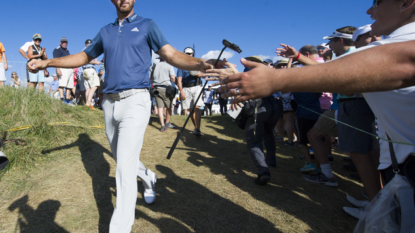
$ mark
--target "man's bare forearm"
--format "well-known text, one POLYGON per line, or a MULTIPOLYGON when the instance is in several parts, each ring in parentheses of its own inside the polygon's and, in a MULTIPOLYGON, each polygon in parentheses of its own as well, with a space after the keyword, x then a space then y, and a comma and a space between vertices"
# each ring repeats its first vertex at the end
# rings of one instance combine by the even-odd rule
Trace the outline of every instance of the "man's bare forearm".
POLYGON ((63 57, 59 58, 55 58, 53 59, 47 60, 47 67, 67 68, 75 68, 89 63, 93 58, 85 53, 86 52, 80 52, 80 53, 63 57))
POLYGON ((275 78, 270 80, 273 84, 276 91, 288 92, 295 91, 326 92, 341 93, 356 93, 384 91, 398 89, 415 85, 415 41, 378 46, 336 60, 328 63, 294 69, 274 71, 275 78))
POLYGON ((192 57, 176 50, 168 44, 164 46, 158 51, 158 53, 166 62, 175 67, 179 69, 193 71, 191 70, 199 71, 205 68, 203 64, 205 60, 197 58, 192 57))

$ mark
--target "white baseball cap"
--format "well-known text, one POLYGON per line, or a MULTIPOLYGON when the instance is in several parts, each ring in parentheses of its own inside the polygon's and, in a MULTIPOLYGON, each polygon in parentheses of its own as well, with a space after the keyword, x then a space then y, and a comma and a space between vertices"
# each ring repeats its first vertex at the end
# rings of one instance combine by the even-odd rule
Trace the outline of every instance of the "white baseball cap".
POLYGON ((189 53, 194 54, 194 52, 192 48, 186 48, 184 51, 184 53, 188 54, 189 53))
POLYGON ((329 45, 327 43, 323 43, 315 47, 319 48, 317 47, 323 47, 329 49, 330 49, 329 45))
POLYGON ((372 30, 371 25, 372 24, 370 24, 360 27, 354 32, 353 37, 353 41, 355 42, 359 36, 367 33, 371 31, 372 30))
POLYGON ((333 34, 329 36, 323 37, 324 40, 329 40, 333 38, 338 38, 351 39, 354 37, 352 36, 354 35, 350 34, 343 33, 336 31, 334 32, 333 33, 333 34))

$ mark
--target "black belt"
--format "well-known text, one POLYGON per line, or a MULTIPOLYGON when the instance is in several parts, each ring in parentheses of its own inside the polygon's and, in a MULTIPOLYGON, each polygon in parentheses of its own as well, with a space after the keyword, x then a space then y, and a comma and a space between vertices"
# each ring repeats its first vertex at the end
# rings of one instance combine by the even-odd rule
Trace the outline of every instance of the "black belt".
POLYGON ((169 86, 163 85, 158 85, 154 86, 154 88, 166 88, 169 86))
POLYGON ((351 100, 363 100, 365 99, 360 97, 358 98, 354 97, 356 98, 343 98, 336 100, 339 102, 337 103, 345 102, 351 100))
POLYGON ((84 70, 87 69, 96 69, 93 67, 88 67, 84 68, 84 70))
POLYGON ((192 87, 200 85, 200 81, 196 81, 198 82, 188 83, 184 83, 183 82, 182 87, 192 87))

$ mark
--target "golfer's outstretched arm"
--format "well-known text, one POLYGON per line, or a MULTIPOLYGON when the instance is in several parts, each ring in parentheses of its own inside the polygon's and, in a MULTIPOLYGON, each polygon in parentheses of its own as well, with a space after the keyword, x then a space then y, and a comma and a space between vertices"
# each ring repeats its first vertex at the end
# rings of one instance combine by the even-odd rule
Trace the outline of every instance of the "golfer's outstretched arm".
POLYGON ((379 46, 359 52, 347 56, 328 63, 294 69, 276 70, 268 68, 256 63, 244 60, 240 61, 247 67, 252 68, 252 70, 248 72, 232 75, 222 80, 222 84, 227 84, 220 88, 221 92, 232 90, 224 95, 225 97, 236 96, 236 91, 231 89, 239 88, 239 93, 244 94, 234 102, 243 101, 249 99, 265 97, 279 91, 284 92, 321 92, 344 93, 358 93, 384 91, 398 89, 415 85, 415 41, 411 41, 379 46))
POLYGON ((87 64, 94 59, 94 58, 88 55, 84 52, 80 52, 80 53, 63 57, 46 60, 33 60, 27 64, 28 69, 31 71, 36 71, 37 69, 42 70, 48 67, 70 68, 74 68, 87 64))
POLYGON ((214 67, 205 60, 199 58, 195 58, 187 55, 175 49, 170 45, 166 44, 158 51, 157 52, 166 62, 175 67, 179 69, 186 70, 202 71, 203 72, 208 69, 214 67))

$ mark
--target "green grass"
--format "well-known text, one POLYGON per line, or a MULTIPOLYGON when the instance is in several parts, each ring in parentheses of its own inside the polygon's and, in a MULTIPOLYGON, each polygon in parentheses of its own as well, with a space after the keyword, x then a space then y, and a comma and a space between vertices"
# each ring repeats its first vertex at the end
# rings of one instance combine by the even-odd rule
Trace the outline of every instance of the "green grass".
POLYGON ((38 159, 48 159, 48 156, 42 154, 42 148, 49 148, 70 141, 80 133, 87 129, 71 126, 47 125, 50 123, 67 122, 73 125, 86 126, 90 126, 103 125, 103 114, 99 111, 92 111, 89 109, 81 106, 73 107, 64 104, 60 101, 51 98, 45 94, 40 93, 36 90, 28 89, 18 89, 6 87, 0 90, 0 132, 2 138, 4 131, 24 126, 33 126, 26 130, 14 132, 9 132, 7 139, 23 139, 27 141, 27 146, 20 146, 13 143, 6 143, 4 148, 0 148, 6 155, 10 162, 8 166, 5 170, 1 171, 0 175, 13 167, 17 169, 29 168, 38 159))

